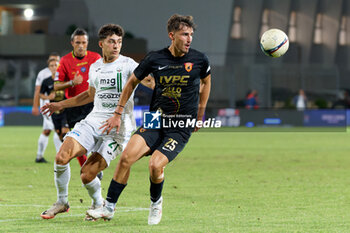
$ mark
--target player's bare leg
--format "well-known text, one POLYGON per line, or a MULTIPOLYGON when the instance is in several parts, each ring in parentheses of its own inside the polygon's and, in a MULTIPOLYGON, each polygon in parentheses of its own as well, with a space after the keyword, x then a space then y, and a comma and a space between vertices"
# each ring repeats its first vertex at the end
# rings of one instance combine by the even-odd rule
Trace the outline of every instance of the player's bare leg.
MULTIPOLYGON (((100 208, 103 206, 104 202, 101 192, 101 183, 99 178, 97 178, 97 174, 99 173, 107 167, 107 164, 105 160, 99 153, 95 152, 88 158, 88 159, 81 169, 81 179, 84 185, 87 190, 90 197, 91 197, 92 201, 91 207, 88 210, 100 208)), ((90 217, 89 215, 86 215, 85 220, 88 221, 94 221, 95 219, 90 217)))
POLYGON ((55 204, 50 208, 42 213, 41 217, 45 219, 49 219, 54 218, 56 214, 70 211, 69 210, 68 197, 68 186, 70 178, 70 170, 69 161, 73 158, 81 155, 86 153, 86 149, 79 144, 76 140, 68 136, 63 143, 59 151, 56 156, 54 166, 54 173, 55 183, 57 191, 57 200, 55 204))
POLYGON ((134 134, 131 138, 123 152, 119 161, 116 168, 114 175, 109 187, 107 196, 105 206, 101 208, 93 210, 88 210, 87 214, 96 219, 101 218, 108 220, 112 219, 114 215, 114 210, 118 199, 121 193, 125 187, 127 183, 129 177, 130 171, 131 166, 138 160, 145 155, 150 154, 150 149, 147 145, 143 138, 139 134, 134 134))
POLYGON ((160 151, 156 150, 152 155, 149 162, 150 180, 150 194, 151 202, 149 215, 148 220, 148 225, 154 225, 159 223, 161 219, 162 215, 162 207, 163 199, 161 194, 162 192, 164 180, 164 169, 166 165, 167 165, 169 161, 167 157, 162 153, 160 151))

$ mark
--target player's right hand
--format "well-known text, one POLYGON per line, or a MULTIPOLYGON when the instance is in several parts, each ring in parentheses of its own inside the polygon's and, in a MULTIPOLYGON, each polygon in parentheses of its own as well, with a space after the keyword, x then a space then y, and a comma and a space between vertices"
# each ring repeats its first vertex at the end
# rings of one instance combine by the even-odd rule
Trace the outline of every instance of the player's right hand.
POLYGON ((37 107, 32 107, 32 115, 37 116, 39 116, 40 115, 39 108, 37 107))
POLYGON ((78 85, 82 83, 83 81, 83 77, 79 72, 78 70, 75 74, 73 81, 74 85, 78 85))
POLYGON ((50 103, 46 103, 45 105, 41 107, 41 111, 44 115, 48 114, 48 116, 51 116, 54 112, 59 111, 63 109, 59 103, 57 102, 54 102, 50 103))
POLYGON ((103 124, 99 129, 103 129, 102 134, 105 132, 107 133, 107 135, 110 133, 113 128, 116 128, 117 135, 119 132, 120 125, 121 123, 121 119, 120 115, 113 114, 113 116, 106 120, 103 124))

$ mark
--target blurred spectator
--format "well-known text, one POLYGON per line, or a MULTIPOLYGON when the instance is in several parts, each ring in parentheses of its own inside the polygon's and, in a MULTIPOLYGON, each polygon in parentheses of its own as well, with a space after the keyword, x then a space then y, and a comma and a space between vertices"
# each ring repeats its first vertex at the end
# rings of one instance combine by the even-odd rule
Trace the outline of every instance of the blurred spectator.
POLYGON ((303 89, 300 89, 298 95, 296 95, 293 99, 293 103, 295 106, 297 110, 305 110, 307 106, 307 98, 303 89))
POLYGON ((253 90, 249 92, 246 97, 245 102, 245 108, 248 109, 257 109, 259 108, 258 101, 258 97, 257 99, 258 93, 256 90, 253 90))
POLYGON ((350 108, 350 99, 349 90, 347 90, 345 89, 338 93, 338 99, 333 103, 332 108, 335 109, 346 109, 350 108))

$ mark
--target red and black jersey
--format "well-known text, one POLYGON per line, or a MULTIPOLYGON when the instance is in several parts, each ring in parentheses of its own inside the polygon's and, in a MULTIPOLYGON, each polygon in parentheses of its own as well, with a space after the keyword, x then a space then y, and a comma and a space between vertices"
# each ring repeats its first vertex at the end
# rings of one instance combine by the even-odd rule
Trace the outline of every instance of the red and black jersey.
POLYGON ((70 87, 65 90, 66 97, 69 98, 73 97, 87 90, 89 86, 88 82, 88 77, 90 65, 102 57, 98 53, 87 51, 85 56, 82 58, 78 58, 74 56, 73 52, 69 53, 61 58, 57 71, 55 81, 66 82, 74 79, 75 74, 78 73, 83 76, 83 82, 80 84, 73 87, 70 87))
POLYGON ((150 107, 150 111, 154 111, 161 109, 163 113, 168 115, 179 114, 191 115, 192 117, 196 117, 198 108, 199 98, 200 79, 206 78, 210 73, 210 68, 208 59, 206 55, 196 50, 192 49, 182 57, 174 57, 167 47, 162 50, 151 52, 141 61, 139 65, 134 71, 136 77, 141 80, 145 78, 148 74, 152 73, 155 80, 155 86, 150 107))

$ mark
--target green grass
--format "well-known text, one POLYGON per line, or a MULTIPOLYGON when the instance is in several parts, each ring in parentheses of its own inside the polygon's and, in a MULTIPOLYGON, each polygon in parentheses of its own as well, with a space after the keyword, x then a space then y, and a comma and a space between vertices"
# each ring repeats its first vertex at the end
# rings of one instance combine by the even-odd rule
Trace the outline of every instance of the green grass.
MULTIPOLYGON (((50 220, 40 219, 40 213, 56 201, 56 192, 53 179, 54 148, 51 137, 46 153, 49 164, 34 164, 38 137, 41 131, 40 127, 2 127, 0 133, 0 232, 240 232, 350 232, 350 134, 345 132, 249 132, 227 133, 203 132, 195 133, 184 150, 165 170, 166 179, 163 194, 164 198, 163 219, 158 226, 147 226, 147 220, 149 203, 148 158, 144 158, 133 166, 128 185, 120 198, 116 215, 112 221, 83 222, 84 214, 90 203, 88 194, 81 184, 79 174, 79 166, 76 160, 71 161, 72 176, 69 188, 70 213, 61 214, 50 220)), ((102 184, 104 198, 117 161, 113 161, 110 168, 106 169, 102 184)))

